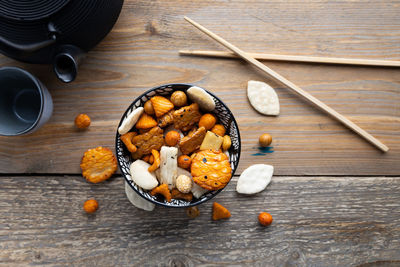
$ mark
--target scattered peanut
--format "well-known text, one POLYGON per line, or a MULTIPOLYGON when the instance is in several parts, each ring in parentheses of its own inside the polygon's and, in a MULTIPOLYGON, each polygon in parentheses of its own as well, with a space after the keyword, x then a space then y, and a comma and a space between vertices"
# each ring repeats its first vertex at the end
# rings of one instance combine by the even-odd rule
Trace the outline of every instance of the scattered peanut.
POLYGON ((271 143, 272 142, 272 138, 270 134, 266 133, 264 134, 262 134, 259 138, 259 144, 263 147, 268 147, 271 143))

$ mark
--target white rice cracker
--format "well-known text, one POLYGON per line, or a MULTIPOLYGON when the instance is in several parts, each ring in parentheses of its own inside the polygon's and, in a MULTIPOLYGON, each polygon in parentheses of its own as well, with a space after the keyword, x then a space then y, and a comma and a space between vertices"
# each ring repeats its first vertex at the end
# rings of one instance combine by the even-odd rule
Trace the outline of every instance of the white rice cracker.
POLYGON ((132 111, 123 121, 121 125, 118 129, 119 134, 123 135, 124 134, 128 132, 135 124, 136 123, 143 112, 144 111, 143 107, 138 107, 138 108, 132 111))
POLYGON ((250 102, 254 109, 255 109, 262 114, 267 115, 279 115, 280 109, 279 100, 277 95, 273 88, 264 82, 254 81, 250 80, 252 81, 248 81, 247 94, 250 102))
POLYGON ((204 110, 209 112, 214 110, 215 108, 215 103, 212 97, 203 89, 199 87, 195 86, 194 86, 190 88, 189 88, 186 93, 192 101, 198 104, 200 108, 204 110))
POLYGON ((160 152, 160 183, 163 184, 167 184, 170 190, 175 187, 175 183, 177 176, 177 162, 178 148, 174 147, 162 146, 160 152))
POLYGON ((151 172, 148 171, 150 164, 142 160, 136 160, 131 164, 130 169, 131 178, 137 185, 146 190, 150 190, 154 188, 158 185, 158 181, 155 174, 151 172))
POLYGON ((134 206, 140 209, 147 210, 145 211, 150 211, 154 210, 155 206, 155 204, 151 203, 152 202, 146 200, 139 195, 131 188, 129 184, 125 181, 125 192, 128 199, 134 206))
POLYGON ((236 191, 242 194, 255 194, 263 191, 270 182, 274 170, 273 166, 264 164, 256 164, 249 167, 243 171, 239 178, 237 182, 236 191))

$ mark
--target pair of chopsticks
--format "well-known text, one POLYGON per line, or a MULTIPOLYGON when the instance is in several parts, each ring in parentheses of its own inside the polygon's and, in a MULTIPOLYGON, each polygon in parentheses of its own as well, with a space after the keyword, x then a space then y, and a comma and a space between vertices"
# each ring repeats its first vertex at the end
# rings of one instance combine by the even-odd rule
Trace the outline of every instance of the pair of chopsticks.
POLYGON ((253 55, 245 52, 240 49, 207 29, 203 26, 185 16, 184 18, 191 24, 207 35, 227 48, 233 52, 237 56, 245 60, 250 63, 273 79, 283 84, 288 87, 296 93, 310 102, 320 109, 334 118, 356 133, 362 137, 370 143, 382 151, 386 152, 390 149, 377 139, 367 132, 345 117, 296 85, 285 78, 265 65, 259 61, 255 59, 253 55))
MULTIPOLYGON (((371 66, 396 67, 400 67, 400 61, 382 60, 358 59, 347 58, 327 57, 302 56, 290 55, 267 54, 265 53, 247 53, 248 55, 256 59, 263 60, 281 61, 313 63, 332 64, 371 66)), ((206 56, 211 57, 234 58, 241 58, 234 53, 222 51, 214 51, 192 50, 180 50, 179 53, 180 55, 193 56, 206 56)))

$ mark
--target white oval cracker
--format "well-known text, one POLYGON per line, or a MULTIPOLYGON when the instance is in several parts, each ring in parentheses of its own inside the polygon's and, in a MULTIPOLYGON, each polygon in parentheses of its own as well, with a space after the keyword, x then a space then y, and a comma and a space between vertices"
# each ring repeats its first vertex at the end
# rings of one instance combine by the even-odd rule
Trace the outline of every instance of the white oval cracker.
POLYGON ((248 81, 247 95, 250 102, 254 109, 255 109, 262 114, 267 115, 279 115, 280 109, 279 100, 277 95, 273 88, 267 84, 263 82, 255 81, 248 81))
POLYGON ((270 182, 274 170, 273 166, 264 164, 256 164, 251 166, 244 170, 238 179, 236 189, 238 193, 245 194, 255 194, 263 191, 270 182))
POLYGON ((140 209, 146 210, 147 211, 151 211, 155 208, 155 204, 151 203, 151 202, 146 200, 140 196, 131 188, 129 184, 125 181, 125 192, 128 199, 134 206, 140 209))
POLYGON ((151 165, 146 162, 142 160, 135 160, 130 166, 130 172, 132 180, 139 186, 142 188, 146 190, 150 190, 154 188, 158 185, 158 181, 155 174, 153 172, 149 172, 148 169, 151 165))
POLYGON ((211 111, 215 109, 215 103, 212 97, 203 89, 199 87, 195 86, 193 86, 187 90, 187 94, 191 100, 199 105, 199 107, 205 111, 211 111))
POLYGON ((118 129, 119 134, 123 135, 124 134, 128 132, 135 124, 136 123, 143 112, 144 111, 143 107, 138 107, 138 108, 132 111, 123 121, 121 125, 118 129))

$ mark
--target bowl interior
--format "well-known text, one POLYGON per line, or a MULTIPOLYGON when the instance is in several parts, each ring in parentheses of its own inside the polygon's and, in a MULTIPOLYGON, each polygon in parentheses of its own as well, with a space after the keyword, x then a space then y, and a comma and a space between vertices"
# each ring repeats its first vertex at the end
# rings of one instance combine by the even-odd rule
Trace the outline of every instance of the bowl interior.
MULTIPOLYGON (((120 139, 120 135, 117 131, 116 140, 116 154, 120 169, 128 184, 141 196, 147 200, 159 205, 171 207, 188 207, 200 204, 210 199, 224 189, 209 192, 198 198, 200 199, 195 198, 190 202, 183 200, 174 199, 170 202, 166 202, 160 197, 156 196, 152 196, 146 191, 135 184, 132 179, 130 173, 130 166, 133 161, 131 154, 125 147, 120 139)), ((232 177, 236 170, 239 162, 241 145, 240 144, 240 138, 239 129, 233 115, 226 105, 217 97, 211 93, 207 91, 214 99, 216 106, 215 110, 212 112, 224 126, 226 130, 226 134, 231 137, 232 145, 228 152, 232 170, 232 177)), ((135 109, 144 105, 145 102, 155 95, 168 95, 177 90, 185 91, 194 85, 186 84, 169 84, 151 89, 135 99, 125 112, 122 117, 118 127, 119 127, 124 119, 135 109)))

